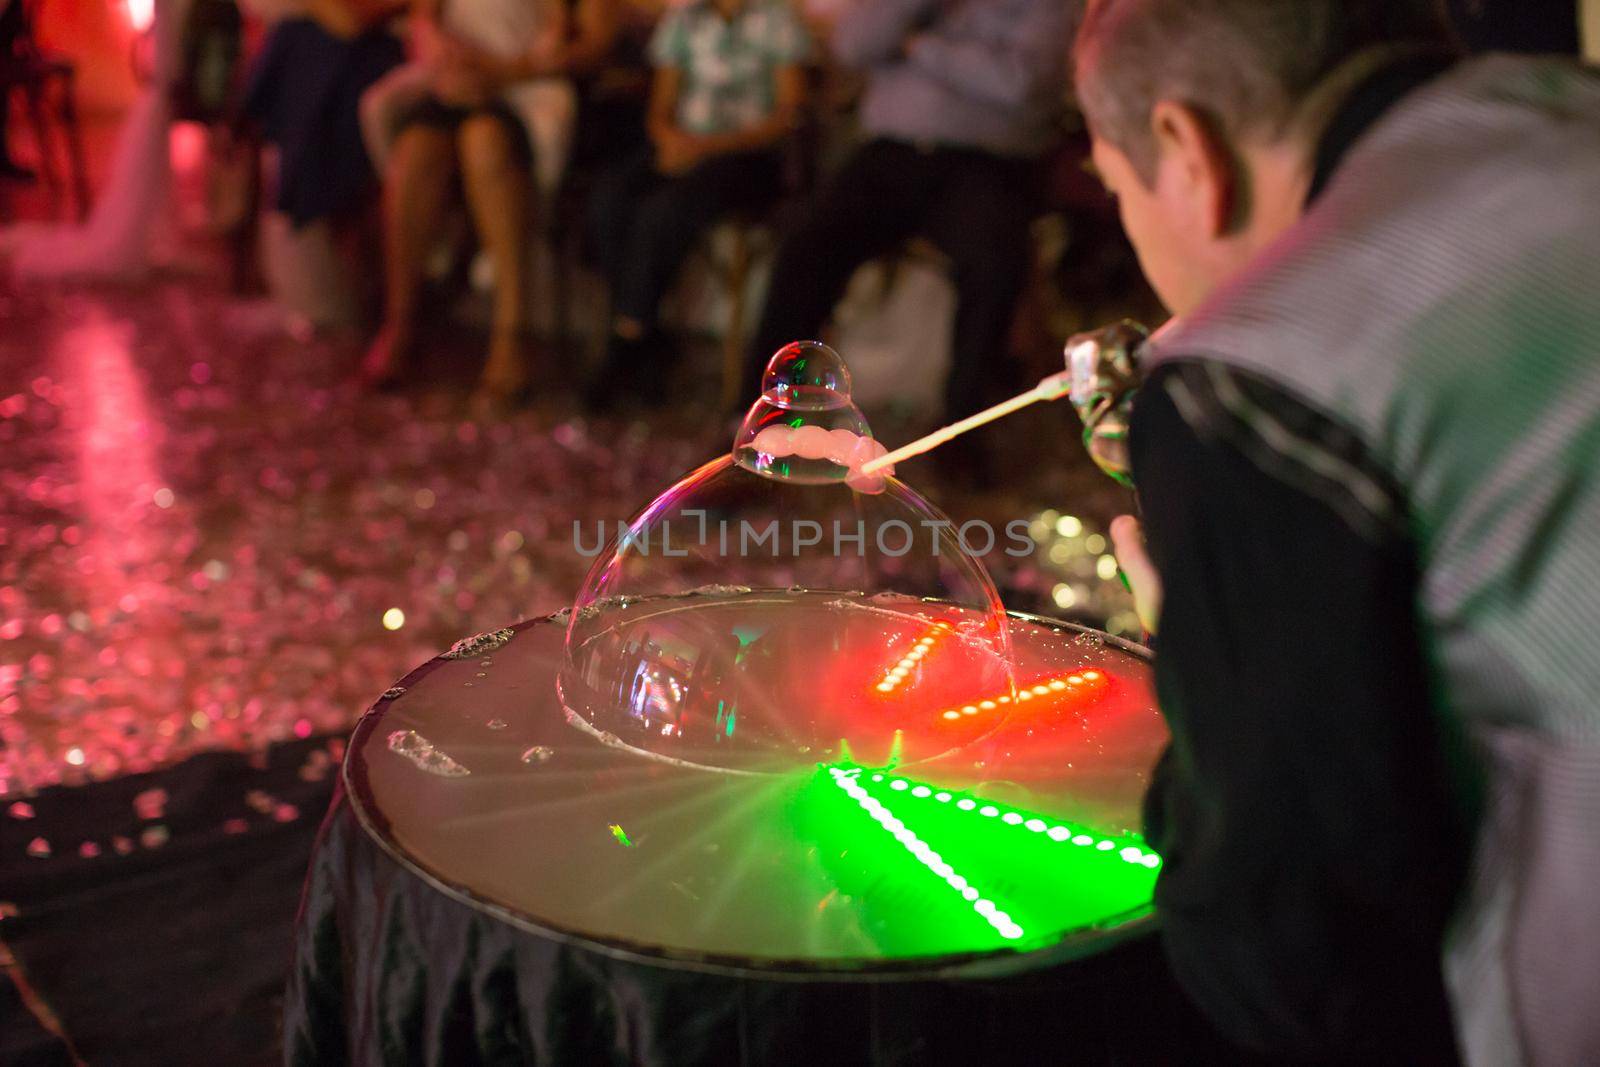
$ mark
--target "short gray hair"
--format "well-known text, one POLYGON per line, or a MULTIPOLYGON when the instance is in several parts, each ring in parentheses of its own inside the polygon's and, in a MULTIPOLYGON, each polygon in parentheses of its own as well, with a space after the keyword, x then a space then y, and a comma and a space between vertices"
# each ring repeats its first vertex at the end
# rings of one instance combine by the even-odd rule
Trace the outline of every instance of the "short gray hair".
POLYGON ((1179 100, 1198 110, 1230 144, 1245 134, 1279 135, 1286 131, 1302 103, 1338 66, 1373 47, 1415 45, 1453 49, 1454 40, 1438 0, 1091 0, 1074 45, 1078 98, 1094 133, 1122 150, 1147 183, 1154 173, 1156 148, 1148 126, 1151 109, 1159 99, 1179 100))

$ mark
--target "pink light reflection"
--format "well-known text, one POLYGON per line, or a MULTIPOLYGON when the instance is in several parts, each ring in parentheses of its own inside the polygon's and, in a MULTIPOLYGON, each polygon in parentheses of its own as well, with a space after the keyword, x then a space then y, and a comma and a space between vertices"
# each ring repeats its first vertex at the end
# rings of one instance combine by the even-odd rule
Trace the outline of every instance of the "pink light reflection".
POLYGON ((164 490, 163 500, 171 496, 159 480, 156 458, 160 427, 154 422, 144 383, 135 368, 129 346, 130 327, 95 313, 62 336, 56 359, 67 397, 66 416, 77 442, 78 487, 87 538, 81 555, 99 559, 94 578, 96 601, 111 606, 131 595, 128 570, 154 559, 162 547, 147 518, 156 492, 164 490))

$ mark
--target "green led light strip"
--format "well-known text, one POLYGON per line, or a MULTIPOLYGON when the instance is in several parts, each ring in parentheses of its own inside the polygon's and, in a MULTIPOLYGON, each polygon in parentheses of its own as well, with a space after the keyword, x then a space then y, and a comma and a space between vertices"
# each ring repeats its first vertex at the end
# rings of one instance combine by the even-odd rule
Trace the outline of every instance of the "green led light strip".
MULTIPOLYGON (((1114 852, 1125 862, 1154 870, 1162 862, 1157 852, 1133 843, 1131 839, 1103 836, 1083 827, 1060 820, 1047 820, 1037 815, 972 797, 937 788, 902 777, 875 772, 868 779, 872 784, 882 783, 889 789, 916 799, 929 799, 937 803, 948 804, 962 811, 975 813, 978 817, 994 819, 1002 825, 1012 826, 1043 835, 1053 841, 1085 848, 1091 847, 1100 852, 1114 852)), ((864 769, 850 768, 858 775, 864 769)))
POLYGON ((1016 940, 1025 936, 1025 930, 991 900, 983 896, 980 891, 926 844, 882 803, 858 783, 862 768, 829 767, 829 772, 834 784, 853 800, 888 832, 915 858, 969 902, 973 910, 1007 940, 1016 940))

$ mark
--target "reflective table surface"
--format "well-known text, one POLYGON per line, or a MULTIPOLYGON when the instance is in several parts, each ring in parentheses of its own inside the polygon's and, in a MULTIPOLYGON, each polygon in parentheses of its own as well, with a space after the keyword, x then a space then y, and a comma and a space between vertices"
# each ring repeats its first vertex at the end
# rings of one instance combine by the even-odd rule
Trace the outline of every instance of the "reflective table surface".
MULTIPOLYGON (((917 678, 931 673, 929 687, 908 686, 907 702, 937 692, 927 707, 901 706, 894 715, 906 727, 881 744, 790 746, 755 772, 664 757, 563 708, 555 681, 562 668, 567 619, 563 613, 472 638, 419 668, 381 698, 359 726, 344 770, 352 806, 363 825, 397 860, 448 894, 517 926, 619 955, 716 970, 873 976, 978 969, 994 974, 1088 954, 1146 928, 1159 861, 1135 832, 1146 778, 1168 736, 1153 700, 1147 652, 1104 635, 1037 618, 1010 616, 1012 682, 995 692, 962 692, 963 658, 947 650, 940 673, 942 631, 907 618, 883 622, 868 643, 878 656, 837 655, 818 661, 813 678, 782 677, 778 702, 803 708, 809 695, 859 685, 861 716, 879 714, 884 683, 917 647, 917 678), (952 745, 925 741, 948 730, 952 745)), ((681 627, 681 618, 728 605, 674 602, 638 606, 630 624, 657 616, 681 627)), ((645 693, 639 721, 654 732, 661 715, 645 693)), ((660 688, 671 674, 641 669, 660 688)))

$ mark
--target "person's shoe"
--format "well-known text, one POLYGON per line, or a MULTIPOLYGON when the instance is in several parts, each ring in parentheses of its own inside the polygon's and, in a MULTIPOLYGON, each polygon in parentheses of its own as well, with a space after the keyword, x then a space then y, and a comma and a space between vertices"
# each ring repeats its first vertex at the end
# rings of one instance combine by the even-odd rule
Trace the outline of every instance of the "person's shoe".
POLYGON ((20 183, 31 183, 35 181, 37 176, 33 170, 17 163, 9 158, 0 158, 0 180, 14 181, 20 183))
POLYGON ((413 344, 409 331, 404 331, 390 324, 384 324, 365 354, 359 372, 359 379, 362 386, 369 391, 388 391, 398 386, 410 361, 413 344))

